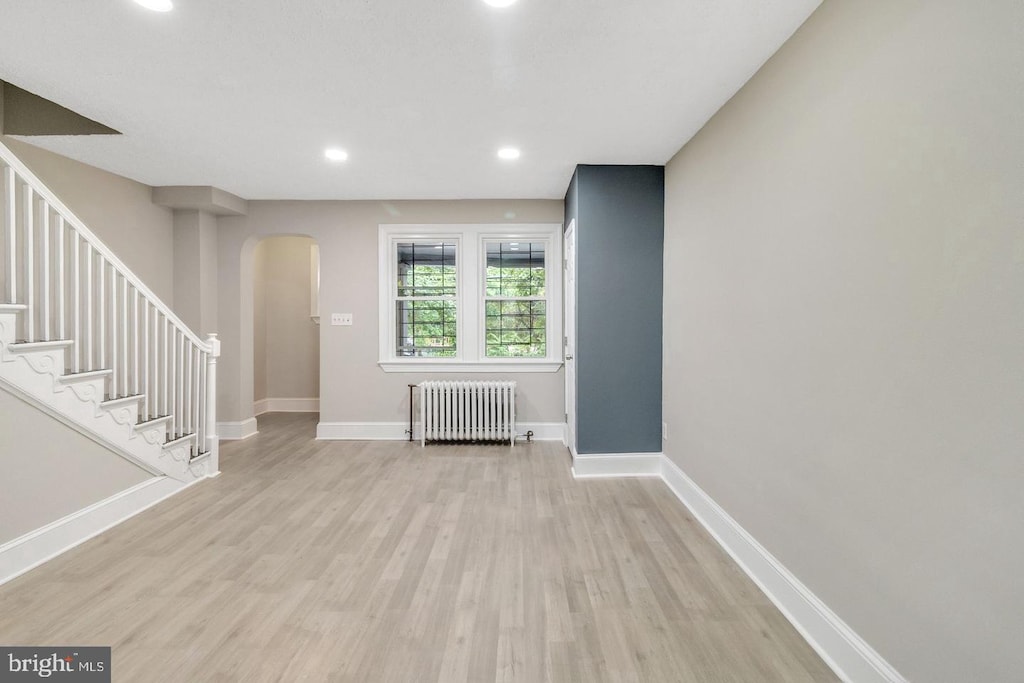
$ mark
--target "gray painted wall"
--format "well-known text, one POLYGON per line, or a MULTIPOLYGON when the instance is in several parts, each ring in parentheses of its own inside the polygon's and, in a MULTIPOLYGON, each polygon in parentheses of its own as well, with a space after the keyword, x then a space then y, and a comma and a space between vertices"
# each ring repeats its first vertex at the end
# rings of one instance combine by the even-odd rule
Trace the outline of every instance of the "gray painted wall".
POLYGON ((578 166, 566 198, 566 217, 577 219, 577 337, 576 350, 577 384, 577 450, 579 454, 661 452, 662 378, 662 290, 664 205, 664 168, 659 166, 578 166))
POLYGON ((217 216, 205 211, 175 209, 173 213, 173 238, 175 271, 173 280, 175 311, 182 321, 203 338, 208 334, 217 332, 217 216))
POLYGON ((261 241, 256 245, 253 254, 253 398, 255 402, 265 399, 269 396, 267 388, 267 314, 266 291, 267 250, 269 241, 274 238, 269 238, 261 241))
MULTIPOLYGON (((405 223, 558 223, 564 214, 562 200, 444 200, 440 201, 250 201, 248 216, 223 216, 218 220, 219 312, 222 355, 218 363, 218 408, 220 421, 240 421, 252 417, 254 389, 254 253, 259 242, 269 236, 289 234, 311 237, 319 246, 321 262, 321 314, 326 317, 333 312, 354 314, 354 323, 351 327, 319 326, 321 422, 402 423, 408 419, 408 383, 453 376, 436 373, 385 373, 378 365, 378 224, 405 223)), ((549 373, 509 372, 473 374, 473 379, 513 378, 518 382, 517 419, 526 422, 562 422, 564 411, 564 376, 561 370, 549 373)))
POLYGON ((149 479, 149 473, 22 400, 0 385, 0 459, 4 471, 0 479, 0 545, 149 479))
POLYGON ((1024 542, 1024 167, 1023 4, 1016 0, 905 0, 826 1, 797 33, 667 166, 665 312, 665 414, 670 428, 664 452, 910 681, 1020 681, 1024 667, 1024 542))

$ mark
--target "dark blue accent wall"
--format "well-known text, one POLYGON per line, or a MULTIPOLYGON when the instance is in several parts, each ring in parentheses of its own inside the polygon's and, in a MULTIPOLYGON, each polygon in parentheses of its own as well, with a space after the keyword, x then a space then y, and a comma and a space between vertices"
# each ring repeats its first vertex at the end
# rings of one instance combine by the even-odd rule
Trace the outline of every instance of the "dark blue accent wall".
POLYGON ((577 450, 579 454, 661 452, 662 392, 662 332, 664 201, 664 166, 596 166, 582 165, 577 167, 565 199, 566 226, 575 217, 577 246, 577 336, 576 353, 577 383, 577 450))

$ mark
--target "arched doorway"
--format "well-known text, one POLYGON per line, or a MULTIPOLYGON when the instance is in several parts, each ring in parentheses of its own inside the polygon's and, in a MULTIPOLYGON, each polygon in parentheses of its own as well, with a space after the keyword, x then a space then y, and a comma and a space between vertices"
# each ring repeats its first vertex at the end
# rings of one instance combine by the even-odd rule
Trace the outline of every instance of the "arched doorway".
MULTIPOLYGON (((276 235, 259 238, 252 251, 252 303, 253 413, 256 417, 276 413, 318 413, 320 390, 320 332, 318 315, 314 307, 318 298, 319 274, 318 248, 315 239, 302 235, 276 235)), ((315 430, 315 419, 310 423, 315 430)))

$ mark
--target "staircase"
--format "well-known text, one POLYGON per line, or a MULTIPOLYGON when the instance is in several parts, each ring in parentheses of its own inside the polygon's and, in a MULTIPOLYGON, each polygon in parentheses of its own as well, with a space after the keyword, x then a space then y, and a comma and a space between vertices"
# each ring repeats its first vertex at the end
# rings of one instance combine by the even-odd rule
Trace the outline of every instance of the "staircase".
POLYGON ((195 334, 4 146, 0 144, 3 206, 0 275, 4 285, 0 301, 0 384, 61 420, 89 434, 147 470, 184 482, 218 474, 218 441, 216 433, 216 362, 221 346, 213 333, 204 341, 195 334))

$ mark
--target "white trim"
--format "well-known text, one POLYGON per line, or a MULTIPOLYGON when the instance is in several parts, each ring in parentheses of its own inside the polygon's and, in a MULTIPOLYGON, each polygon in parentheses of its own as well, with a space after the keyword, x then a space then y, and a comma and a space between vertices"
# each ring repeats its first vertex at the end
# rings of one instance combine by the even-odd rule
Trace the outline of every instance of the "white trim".
POLYGON ((315 243, 310 246, 310 316, 318 325, 320 321, 320 304, 319 300, 320 280, 320 257, 318 244, 315 243))
POLYGON ((669 458, 662 457, 662 479, 679 499, 794 626, 813 648, 842 680, 862 682, 907 683, 903 677, 731 517, 669 458))
POLYGON ((217 433, 220 440, 242 440, 258 434, 257 423, 255 416, 242 421, 222 422, 217 422, 217 433))
POLYGON ((167 476, 148 479, 132 487, 8 542, 0 545, 0 584, 7 582, 90 539, 194 484, 202 480, 202 477, 189 483, 184 483, 167 476))
MULTIPOLYGON (((317 440, 391 440, 396 441, 409 440, 408 430, 408 422, 320 422, 317 427, 317 440)), ((525 432, 534 431, 533 439, 537 441, 562 441, 564 437, 565 425, 562 423, 516 422, 516 430, 519 436, 517 441, 521 443, 525 441, 525 432)), ((414 425, 414 439, 418 439, 420 427, 418 421, 414 425)))
POLYGON ((563 376, 566 429, 564 443, 575 456, 577 424, 577 367, 574 359, 576 352, 577 324, 576 315, 577 306, 576 277, 576 218, 570 220, 563 234, 563 268, 562 273, 563 325, 562 354, 565 361, 565 370, 563 376))
POLYGON ((319 412, 319 398, 266 398, 254 402, 254 414, 258 416, 268 412, 319 412))
POLYGON ((660 477, 662 454, 658 453, 573 454, 572 474, 575 479, 592 478, 619 477, 660 477))
POLYGON ((381 361, 377 363, 383 371, 391 373, 414 372, 420 373, 429 372, 462 373, 495 373, 499 372, 518 373, 546 373, 557 372, 562 366, 561 361, 545 361, 533 360, 511 361, 498 361, 492 360, 485 362, 463 361, 455 361, 448 359, 411 359, 407 361, 381 361))
POLYGON ((409 440, 409 436, 406 431, 408 427, 408 422, 318 422, 316 436, 317 440, 409 440))
MULTIPOLYGON (((516 426, 517 433, 522 435, 529 431, 534 431, 533 441, 558 441, 564 443, 565 437, 566 427, 565 423, 559 422, 521 422, 517 421, 516 426)), ((525 440, 525 437, 521 436, 519 440, 525 440)))

